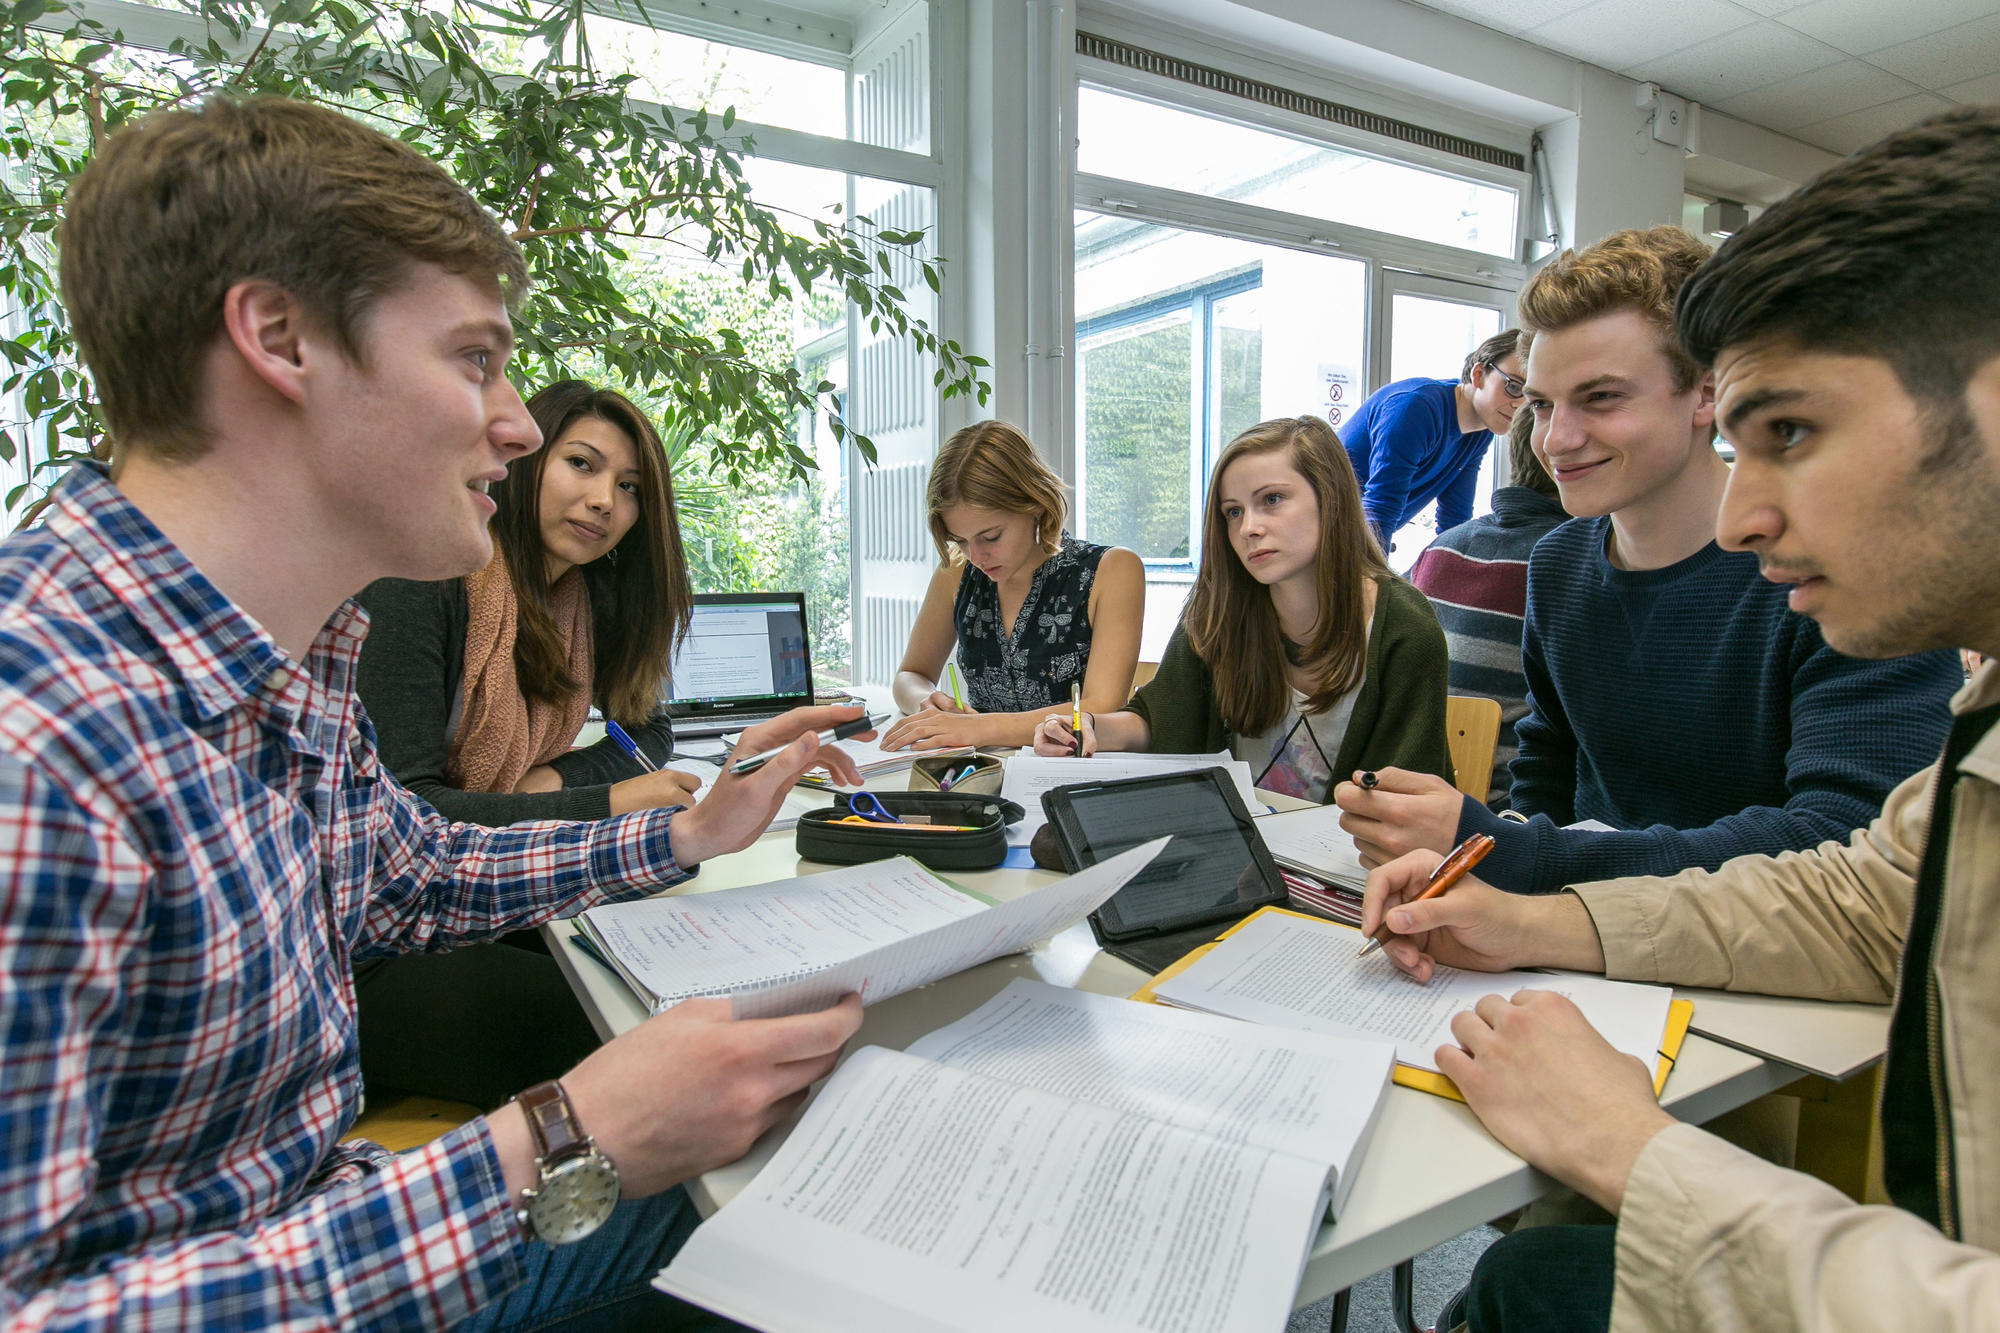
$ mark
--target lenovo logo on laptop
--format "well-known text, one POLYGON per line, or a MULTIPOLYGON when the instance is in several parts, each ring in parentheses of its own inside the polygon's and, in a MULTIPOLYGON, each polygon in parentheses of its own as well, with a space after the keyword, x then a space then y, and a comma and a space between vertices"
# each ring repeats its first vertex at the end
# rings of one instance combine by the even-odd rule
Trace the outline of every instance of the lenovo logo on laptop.
POLYGON ((812 701, 812 674, 803 593, 696 594, 689 632, 673 658, 666 702, 678 737, 700 737, 733 731, 812 701))

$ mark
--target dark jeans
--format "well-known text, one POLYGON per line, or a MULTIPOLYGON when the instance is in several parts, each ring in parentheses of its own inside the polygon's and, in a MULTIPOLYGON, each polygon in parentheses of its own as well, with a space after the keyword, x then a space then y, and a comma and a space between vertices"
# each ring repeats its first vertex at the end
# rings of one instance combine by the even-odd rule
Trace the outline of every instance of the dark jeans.
POLYGON ((1448 1308, 1440 1328, 1452 1326, 1447 1320, 1466 1319, 1472 1333, 1603 1333, 1609 1326, 1615 1271, 1615 1226, 1564 1226, 1524 1227, 1490 1246, 1479 1261, 1456 1312, 1448 1308))
POLYGON ((599 1046, 599 1040, 556 963, 532 932, 519 933, 441 953, 416 954, 359 963, 354 972, 363 1084, 370 1092, 387 1088, 495 1109, 512 1096, 541 1081, 562 1076, 599 1046))
POLYGON ((650 1288, 651 1280, 685 1241, 701 1219, 683 1189, 677 1188, 647 1199, 623 1201, 603 1227, 578 1243, 558 1248, 532 1243, 524 1282, 455 1327, 454 1333, 620 1333, 642 1330, 694 1333, 739 1329, 738 1325, 650 1288))

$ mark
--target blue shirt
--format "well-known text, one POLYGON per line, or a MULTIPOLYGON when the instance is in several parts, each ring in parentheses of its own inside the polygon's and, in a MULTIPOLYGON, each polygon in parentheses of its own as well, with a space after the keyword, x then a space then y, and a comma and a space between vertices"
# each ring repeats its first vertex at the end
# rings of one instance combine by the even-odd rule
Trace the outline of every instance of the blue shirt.
POLYGON ((65 1330, 448 1327, 520 1281, 527 1250, 484 1119, 402 1155, 341 1139, 353 1125, 361 1093, 350 961, 475 939, 610 897, 638 897, 685 877, 669 852, 669 812, 646 812, 595 823, 542 822, 498 831, 447 822, 387 775, 351 686, 366 614, 346 603, 298 662, 216 588, 93 464, 64 477, 41 526, 0 541, 0 1128, 0 1319, 65 1330))
POLYGON ((1364 512, 1385 551, 1392 535, 1434 499, 1438 502, 1437 530, 1442 533, 1471 519, 1479 465, 1493 437, 1487 429, 1462 432, 1458 425, 1456 381, 1414 378, 1392 382, 1370 396, 1338 431, 1361 487, 1364 512))
POLYGON ((1657 570, 1621 571, 1605 555, 1610 519, 1601 517, 1567 521, 1538 543, 1530 557, 1522 653, 1530 710, 1520 722, 1510 801, 1530 823, 1504 822, 1477 802, 1463 801, 1458 836, 1487 831, 1497 842, 1477 873, 1495 886, 1521 892, 1553 892, 1580 881, 1716 868, 1734 856, 1808 849, 1868 825, 1894 786, 1936 761, 1950 724, 1949 701, 1964 679, 1955 654, 1934 652, 1884 660, 1848 658, 1827 646, 1815 622, 1788 609, 1786 588, 1761 578, 1756 556, 1710 544, 1681 562, 1657 570), (1598 820, 1619 832, 1567 831, 1561 825, 1598 820))

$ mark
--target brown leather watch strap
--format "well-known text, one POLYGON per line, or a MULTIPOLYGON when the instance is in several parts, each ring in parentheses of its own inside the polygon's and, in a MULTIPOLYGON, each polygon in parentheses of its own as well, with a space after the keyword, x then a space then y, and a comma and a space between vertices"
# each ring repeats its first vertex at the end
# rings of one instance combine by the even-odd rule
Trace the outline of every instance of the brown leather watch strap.
POLYGON ((522 1108, 536 1146, 538 1156, 547 1166, 587 1152, 590 1148, 588 1137, 575 1115, 568 1098, 558 1081, 549 1080, 521 1092, 516 1099, 522 1108))

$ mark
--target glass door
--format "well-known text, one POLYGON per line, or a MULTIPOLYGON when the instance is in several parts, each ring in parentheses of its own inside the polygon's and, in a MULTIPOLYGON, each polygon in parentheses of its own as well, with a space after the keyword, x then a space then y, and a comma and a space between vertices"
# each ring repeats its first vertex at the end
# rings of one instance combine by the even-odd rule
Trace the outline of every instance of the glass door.
MULTIPOLYGON (((1467 354, 1482 341, 1509 326, 1513 314, 1514 292, 1380 267, 1376 270, 1375 312, 1369 392, 1398 380, 1420 376, 1457 380, 1467 354)), ((1404 573, 1436 535, 1434 504, 1418 514, 1394 536, 1391 566, 1404 573)), ((1493 488, 1503 482, 1505 451, 1498 440, 1483 460, 1473 514, 1488 512, 1493 488)))

